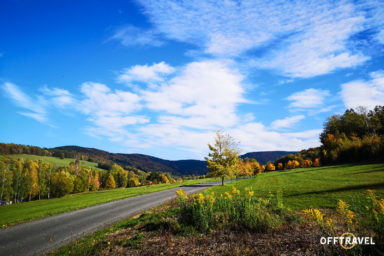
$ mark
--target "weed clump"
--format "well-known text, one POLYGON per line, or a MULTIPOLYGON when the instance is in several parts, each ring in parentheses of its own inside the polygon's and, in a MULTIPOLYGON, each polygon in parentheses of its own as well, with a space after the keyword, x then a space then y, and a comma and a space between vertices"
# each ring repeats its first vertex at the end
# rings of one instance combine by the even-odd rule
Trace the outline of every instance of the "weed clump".
POLYGON ((274 193, 269 193, 267 197, 263 198, 254 196, 254 192, 246 188, 243 192, 233 187, 231 193, 227 192, 223 194, 217 195, 213 193, 206 195, 200 193, 188 197, 185 192, 181 190, 177 191, 178 199, 180 206, 180 211, 179 220, 182 224, 194 226, 200 232, 207 233, 213 230, 231 229, 258 232, 264 232, 270 229, 281 225, 284 221, 289 219, 290 212, 283 206, 282 195, 281 191, 274 193))

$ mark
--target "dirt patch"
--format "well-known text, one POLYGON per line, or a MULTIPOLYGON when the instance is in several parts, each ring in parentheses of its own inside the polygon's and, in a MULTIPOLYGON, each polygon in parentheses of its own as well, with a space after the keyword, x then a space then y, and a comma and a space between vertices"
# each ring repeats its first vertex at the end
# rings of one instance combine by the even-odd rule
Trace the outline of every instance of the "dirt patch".
POLYGON ((185 255, 270 255, 327 255, 331 253, 319 243, 321 232, 317 227, 305 224, 296 224, 292 226, 284 226, 277 230, 267 233, 256 233, 229 231, 217 231, 209 234, 198 236, 178 237, 167 231, 155 232, 141 232, 135 228, 130 228, 125 230, 121 230, 106 237, 105 241, 110 241, 110 243, 106 248, 102 250, 102 255, 185 255), (138 240, 138 232, 140 240, 135 243, 135 239, 138 240))

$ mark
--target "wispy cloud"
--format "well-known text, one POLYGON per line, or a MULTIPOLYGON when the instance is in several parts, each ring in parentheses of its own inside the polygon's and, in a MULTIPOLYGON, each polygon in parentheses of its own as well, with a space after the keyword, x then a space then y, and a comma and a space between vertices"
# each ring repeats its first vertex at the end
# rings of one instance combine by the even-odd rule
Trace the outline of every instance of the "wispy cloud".
POLYGON ((278 130, 284 128, 292 128, 293 124, 294 125, 305 118, 305 116, 303 115, 297 115, 295 116, 289 117, 282 119, 276 120, 271 123, 271 128, 275 130, 278 130))
POLYGON ((118 90, 112 91, 110 88, 103 84, 91 82, 82 83, 81 89, 84 99, 79 102, 80 111, 88 116, 88 120, 92 122, 95 126, 111 132, 120 133, 124 133, 124 126, 142 123, 146 123, 149 121, 145 117, 132 115, 131 113, 141 108, 139 96, 131 92, 118 90))
POLYGON ((341 85, 341 96, 347 108, 354 108, 360 106, 366 107, 372 109, 377 105, 384 105, 384 71, 378 71, 370 74, 371 79, 367 80, 358 80, 349 82, 341 85))
POLYGON ((341 68, 348 68, 358 66, 371 58, 352 46, 350 42, 352 36, 366 30, 373 30, 377 35, 377 40, 381 42, 384 29, 382 18, 384 12, 382 1, 365 1, 361 2, 341 1, 258 1, 251 0, 237 1, 201 1, 139 0, 156 29, 167 38, 198 45, 206 53, 216 56, 225 56, 229 57, 245 55, 252 60, 248 62, 255 67, 276 70, 285 76, 306 78, 329 73, 341 68), (255 57, 248 50, 262 49, 261 54, 255 57))
POLYGON ((46 86, 42 88, 41 87, 41 92, 45 95, 50 98, 50 102, 54 105, 60 108, 67 107, 65 106, 71 105, 75 103, 75 99, 74 99, 72 94, 68 91, 63 89, 56 88, 52 88, 52 89, 46 86))
POLYGON ((30 117, 40 122, 47 122, 46 113, 46 104, 43 98, 39 97, 35 99, 32 98, 19 89, 18 86, 12 83, 7 82, 2 85, 2 88, 8 97, 9 97, 14 101, 16 105, 24 109, 24 111, 19 113, 26 116, 30 117))
POLYGON ((296 108, 311 108, 318 107, 322 105, 326 97, 330 95, 329 91, 317 89, 310 88, 303 91, 297 92, 293 94, 286 98, 287 100, 292 102, 289 105, 289 107, 296 108))
POLYGON ((119 29, 118 29, 110 39, 119 41, 122 45, 127 46, 151 46, 158 47, 163 45, 164 43, 163 41, 158 38, 160 38, 157 31, 153 30, 149 29, 150 30, 144 30, 131 25, 128 25, 119 29))

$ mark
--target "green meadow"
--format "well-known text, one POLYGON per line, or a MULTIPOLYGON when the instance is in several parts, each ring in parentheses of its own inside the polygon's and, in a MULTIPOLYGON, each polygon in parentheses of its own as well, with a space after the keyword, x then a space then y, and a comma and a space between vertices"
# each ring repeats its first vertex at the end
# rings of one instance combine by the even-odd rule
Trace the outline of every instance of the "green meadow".
POLYGON ((232 183, 221 186, 217 186, 209 189, 204 193, 209 193, 214 192, 218 194, 231 191, 232 185, 238 189, 248 188, 255 191, 255 195, 262 196, 278 190, 282 190, 285 205, 293 210, 299 210, 309 208, 335 208, 337 203, 337 199, 341 199, 349 203, 353 210, 360 211, 364 197, 364 192, 368 189, 376 190, 379 196, 384 196, 384 164, 362 164, 340 165, 312 168, 278 171, 264 173, 254 178, 236 181, 232 183))
MULTIPOLYGON (((37 160, 41 160, 49 163, 56 167, 63 167, 68 166, 71 162, 75 162, 75 159, 71 158, 67 158, 61 159, 57 157, 43 156, 24 154, 12 154, 7 156, 13 159, 18 160, 16 159, 32 160, 36 161, 37 160)), ((84 167, 92 168, 98 170, 102 170, 96 166, 98 166, 98 164, 96 163, 80 160, 80 164, 83 168, 84 167)))

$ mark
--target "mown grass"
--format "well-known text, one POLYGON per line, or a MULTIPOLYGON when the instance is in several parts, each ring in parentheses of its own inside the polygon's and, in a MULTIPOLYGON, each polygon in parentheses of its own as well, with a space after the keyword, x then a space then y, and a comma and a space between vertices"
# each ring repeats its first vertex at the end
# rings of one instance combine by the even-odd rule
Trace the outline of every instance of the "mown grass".
POLYGON ((31 220, 79 209, 91 206, 98 204, 126 198, 164 190, 175 188, 186 185, 209 182, 219 180, 212 178, 205 178, 207 179, 187 180, 182 182, 170 184, 163 184, 130 188, 123 188, 81 193, 68 195, 61 198, 39 200, 0 207, 0 227, 4 227, 31 220))
POLYGON ((342 165, 300 169, 264 173, 254 178, 238 181, 222 186, 218 186, 208 189, 205 193, 209 193, 214 192, 218 194, 226 192, 230 192, 233 185, 238 189, 248 188, 254 190, 256 196, 265 196, 270 192, 283 191, 284 204, 293 210, 299 210, 309 208, 335 208, 337 203, 337 199, 341 199, 349 203, 354 211, 360 212, 363 205, 364 197, 363 193, 368 189, 372 189, 377 191, 379 195, 384 195, 384 164, 374 164, 354 165, 342 165))
MULTIPOLYGON (((33 161, 40 160, 50 163, 54 166, 57 167, 63 167, 68 166, 70 162, 75 162, 75 159, 71 158, 67 158, 61 159, 57 157, 43 156, 24 154, 12 154, 10 155, 6 155, 9 157, 16 160, 18 159, 31 160, 35 160, 33 161)), ((103 170, 99 168, 98 169, 98 164, 93 162, 86 161, 80 160, 80 164, 82 167, 86 167, 91 168, 98 170, 103 170)))

